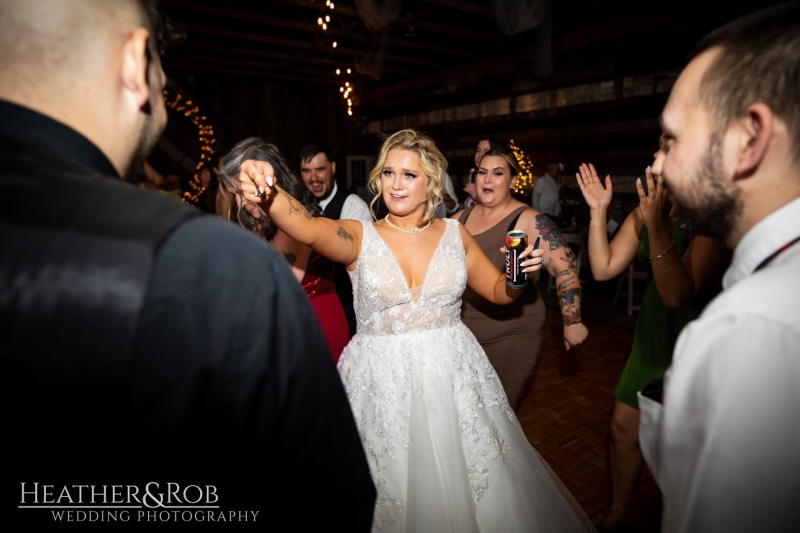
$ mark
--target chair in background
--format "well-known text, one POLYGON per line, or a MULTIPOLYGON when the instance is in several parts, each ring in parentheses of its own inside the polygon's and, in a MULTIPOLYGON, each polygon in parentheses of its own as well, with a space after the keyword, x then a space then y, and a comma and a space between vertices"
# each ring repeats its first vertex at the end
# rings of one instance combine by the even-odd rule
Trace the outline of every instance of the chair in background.
POLYGON ((640 302, 643 292, 637 292, 635 281, 642 280, 646 281, 648 277, 647 271, 641 270, 637 270, 634 265, 633 261, 624 272, 620 276, 612 305, 616 305, 621 296, 627 296, 627 313, 630 317, 634 312, 640 308, 640 304, 633 301, 640 302), (623 289, 627 284, 627 289, 623 291, 623 289))

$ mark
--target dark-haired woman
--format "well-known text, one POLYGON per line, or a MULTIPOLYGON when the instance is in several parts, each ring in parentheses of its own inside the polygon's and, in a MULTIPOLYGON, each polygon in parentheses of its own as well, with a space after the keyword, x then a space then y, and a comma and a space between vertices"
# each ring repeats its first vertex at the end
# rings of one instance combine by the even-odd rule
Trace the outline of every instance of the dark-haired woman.
POLYGON ((306 187, 290 169, 276 147, 256 137, 250 137, 236 144, 233 149, 220 160, 219 180, 221 184, 216 211, 223 217, 236 222, 264 238, 284 254, 296 278, 300 282, 316 313, 334 360, 338 361, 340 355, 350 339, 350 331, 344 309, 335 290, 334 279, 334 263, 315 252, 309 247, 293 239, 274 225, 258 204, 242 202, 239 175, 242 162, 249 159, 269 162, 275 171, 275 178, 284 190, 298 201, 313 215, 321 215, 318 204, 306 187))

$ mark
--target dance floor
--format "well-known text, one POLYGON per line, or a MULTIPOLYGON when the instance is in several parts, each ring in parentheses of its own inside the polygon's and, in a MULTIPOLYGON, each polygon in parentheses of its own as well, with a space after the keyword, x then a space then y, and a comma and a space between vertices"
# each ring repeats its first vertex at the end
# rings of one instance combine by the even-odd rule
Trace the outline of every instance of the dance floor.
MULTIPOLYGON (((606 463, 609 422, 614 400, 613 391, 625 363, 631 345, 635 315, 628 316, 626 302, 613 303, 613 292, 595 286, 594 293, 585 285, 583 320, 589 330, 589 337, 584 344, 567 352, 564 348, 560 313, 555 307, 555 297, 551 294, 547 295, 548 308, 543 347, 537 369, 517 415, 529 440, 559 476, 595 523, 600 522, 607 512, 610 502, 606 463)), ((659 490, 646 469, 640 476, 633 502, 633 523, 625 532, 658 533, 661 503, 659 490)))

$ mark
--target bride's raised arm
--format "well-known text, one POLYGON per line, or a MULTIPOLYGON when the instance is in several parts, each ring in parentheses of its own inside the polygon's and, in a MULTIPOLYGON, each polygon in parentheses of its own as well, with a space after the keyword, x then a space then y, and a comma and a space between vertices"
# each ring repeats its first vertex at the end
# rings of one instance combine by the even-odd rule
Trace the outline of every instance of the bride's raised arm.
POLYGON ((239 178, 245 201, 261 204, 272 221, 291 238, 309 246, 318 253, 334 261, 349 265, 355 262, 359 253, 363 229, 360 221, 343 219, 335 220, 324 217, 314 217, 295 199, 275 183, 273 168, 269 163, 257 160, 246 160, 241 164, 239 178))

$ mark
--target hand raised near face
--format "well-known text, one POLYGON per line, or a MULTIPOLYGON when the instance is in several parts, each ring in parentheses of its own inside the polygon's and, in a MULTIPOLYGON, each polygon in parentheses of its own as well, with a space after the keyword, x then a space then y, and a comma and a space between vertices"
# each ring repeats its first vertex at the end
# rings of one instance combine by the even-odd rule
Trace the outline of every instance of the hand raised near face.
POLYGON ((636 188, 639 199, 639 206, 642 218, 646 226, 652 230, 657 224, 667 224, 670 205, 665 193, 665 186, 662 176, 654 177, 651 172, 651 168, 649 165, 645 170, 645 182, 647 187, 646 192, 640 177, 636 182, 636 188))

